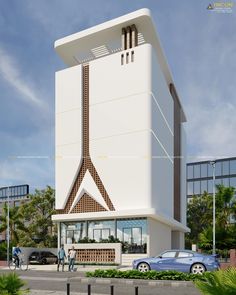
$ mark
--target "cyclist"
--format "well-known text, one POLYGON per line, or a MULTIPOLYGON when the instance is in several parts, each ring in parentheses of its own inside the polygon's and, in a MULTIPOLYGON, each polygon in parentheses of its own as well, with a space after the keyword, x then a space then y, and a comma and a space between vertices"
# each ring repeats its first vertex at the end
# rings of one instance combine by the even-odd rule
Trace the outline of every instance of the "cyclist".
POLYGON ((16 263, 16 267, 20 268, 19 267, 19 254, 23 252, 21 250, 18 243, 17 245, 14 249, 13 252, 13 256, 15 259, 16 263))

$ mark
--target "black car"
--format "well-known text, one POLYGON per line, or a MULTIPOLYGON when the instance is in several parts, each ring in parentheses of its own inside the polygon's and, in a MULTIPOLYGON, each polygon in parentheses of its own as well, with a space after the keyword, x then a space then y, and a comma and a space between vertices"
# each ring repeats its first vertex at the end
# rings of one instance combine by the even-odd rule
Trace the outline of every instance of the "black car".
POLYGON ((33 251, 29 257, 29 263, 49 264, 56 264, 58 259, 56 255, 49 251, 34 251, 34 253, 33 251))

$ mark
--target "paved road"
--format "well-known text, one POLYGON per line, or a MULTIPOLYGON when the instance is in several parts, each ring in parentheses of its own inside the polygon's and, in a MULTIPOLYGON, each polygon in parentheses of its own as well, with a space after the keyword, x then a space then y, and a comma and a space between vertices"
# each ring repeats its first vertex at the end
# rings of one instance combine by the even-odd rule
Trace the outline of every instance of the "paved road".
MULTIPOLYGON (((29 271, 24 272, 20 271, 16 272, 27 282, 27 286, 31 289, 31 295, 67 295, 66 288, 68 281, 70 284, 71 295, 87 295, 88 284, 91 284, 91 295, 97 295, 110 294, 110 286, 114 284, 114 295, 130 295, 135 294, 135 286, 138 286, 138 295, 198 295, 200 294, 191 282, 157 281, 132 280, 122 279, 105 279, 85 278, 83 273, 80 272, 72 273, 67 272, 29 271)), ((5 272, 10 272, 7 270, 0 270, 0 273, 5 272)))

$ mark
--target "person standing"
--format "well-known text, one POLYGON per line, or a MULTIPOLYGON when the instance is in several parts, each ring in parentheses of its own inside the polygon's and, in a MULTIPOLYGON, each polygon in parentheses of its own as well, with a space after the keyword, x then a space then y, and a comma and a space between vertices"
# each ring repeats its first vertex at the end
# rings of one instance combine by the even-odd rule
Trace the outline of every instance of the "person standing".
POLYGON ((63 244, 58 252, 58 258, 57 271, 59 271, 59 267, 61 263, 62 266, 62 271, 64 271, 64 267, 66 255, 65 252, 63 244))
POLYGON ((76 257, 76 250, 75 250, 73 245, 71 250, 70 248, 68 255, 69 263, 68 271, 69 271, 73 272, 74 270, 74 265, 76 257))
POLYGON ((15 259, 16 263, 16 267, 19 268, 19 255, 22 253, 20 248, 18 243, 17 245, 14 249, 13 252, 13 256, 15 259))

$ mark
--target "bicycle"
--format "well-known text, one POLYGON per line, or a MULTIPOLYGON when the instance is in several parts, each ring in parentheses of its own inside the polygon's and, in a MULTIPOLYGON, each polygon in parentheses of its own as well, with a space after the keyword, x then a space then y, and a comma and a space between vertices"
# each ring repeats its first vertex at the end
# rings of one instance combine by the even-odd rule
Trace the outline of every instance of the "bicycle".
POLYGON ((16 260, 16 258, 14 257, 12 257, 12 261, 9 264, 10 271, 11 270, 16 270, 16 268, 18 268, 22 270, 23 271, 29 270, 28 269, 28 262, 25 262, 24 257, 24 255, 19 255, 19 267, 17 267, 16 260))

